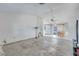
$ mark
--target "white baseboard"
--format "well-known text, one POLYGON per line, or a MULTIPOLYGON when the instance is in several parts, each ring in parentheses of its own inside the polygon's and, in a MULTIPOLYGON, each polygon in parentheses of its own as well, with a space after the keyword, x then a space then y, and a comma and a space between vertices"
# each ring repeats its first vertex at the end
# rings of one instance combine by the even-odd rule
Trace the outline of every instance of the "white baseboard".
POLYGON ((28 37, 24 38, 21 38, 11 39, 15 41, 10 41, 6 43, 4 43, 4 45, 8 44, 12 44, 13 43, 18 42, 29 39, 35 38, 36 37, 31 37, 27 38, 28 37))

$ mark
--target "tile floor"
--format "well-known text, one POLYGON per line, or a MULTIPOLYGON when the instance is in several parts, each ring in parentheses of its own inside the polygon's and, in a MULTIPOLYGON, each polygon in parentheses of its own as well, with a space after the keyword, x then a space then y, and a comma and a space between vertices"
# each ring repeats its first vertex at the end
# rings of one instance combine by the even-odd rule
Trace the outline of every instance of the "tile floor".
POLYGON ((19 42, 11 43, 13 44, 4 45, 3 47, 3 51, 4 51, 6 56, 72 56, 73 55, 73 51, 72 42, 68 40, 64 39, 54 39, 50 37, 40 37, 42 38, 34 39, 35 38, 31 39, 27 39, 19 42))

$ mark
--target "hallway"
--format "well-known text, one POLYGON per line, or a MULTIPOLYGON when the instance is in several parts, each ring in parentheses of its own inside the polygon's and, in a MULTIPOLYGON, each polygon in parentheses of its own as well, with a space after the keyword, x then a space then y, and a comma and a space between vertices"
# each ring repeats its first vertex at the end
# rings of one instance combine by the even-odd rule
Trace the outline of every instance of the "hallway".
POLYGON ((73 50, 72 46, 72 42, 68 40, 64 39, 54 39, 50 37, 43 37, 36 39, 32 38, 34 39, 29 39, 17 42, 5 45, 3 47, 4 52, 6 56, 72 56, 73 55, 72 50, 73 52, 72 48, 73 50))

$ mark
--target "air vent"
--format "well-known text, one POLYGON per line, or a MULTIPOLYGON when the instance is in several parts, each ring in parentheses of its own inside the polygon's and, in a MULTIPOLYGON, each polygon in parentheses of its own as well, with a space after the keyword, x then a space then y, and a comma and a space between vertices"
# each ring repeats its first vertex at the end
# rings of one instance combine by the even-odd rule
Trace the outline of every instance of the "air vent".
POLYGON ((44 5, 46 3, 39 3, 40 5, 44 5))

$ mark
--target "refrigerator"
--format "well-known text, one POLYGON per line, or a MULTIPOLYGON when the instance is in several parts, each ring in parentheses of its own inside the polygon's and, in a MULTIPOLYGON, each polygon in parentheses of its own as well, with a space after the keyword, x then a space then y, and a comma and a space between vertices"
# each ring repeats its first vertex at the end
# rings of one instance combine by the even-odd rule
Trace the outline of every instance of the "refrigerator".
POLYGON ((73 40, 73 55, 75 56, 79 56, 79 28, 78 24, 79 26, 79 21, 77 19, 76 21, 76 26, 75 24, 76 28, 75 26, 76 30, 76 40, 73 40))

